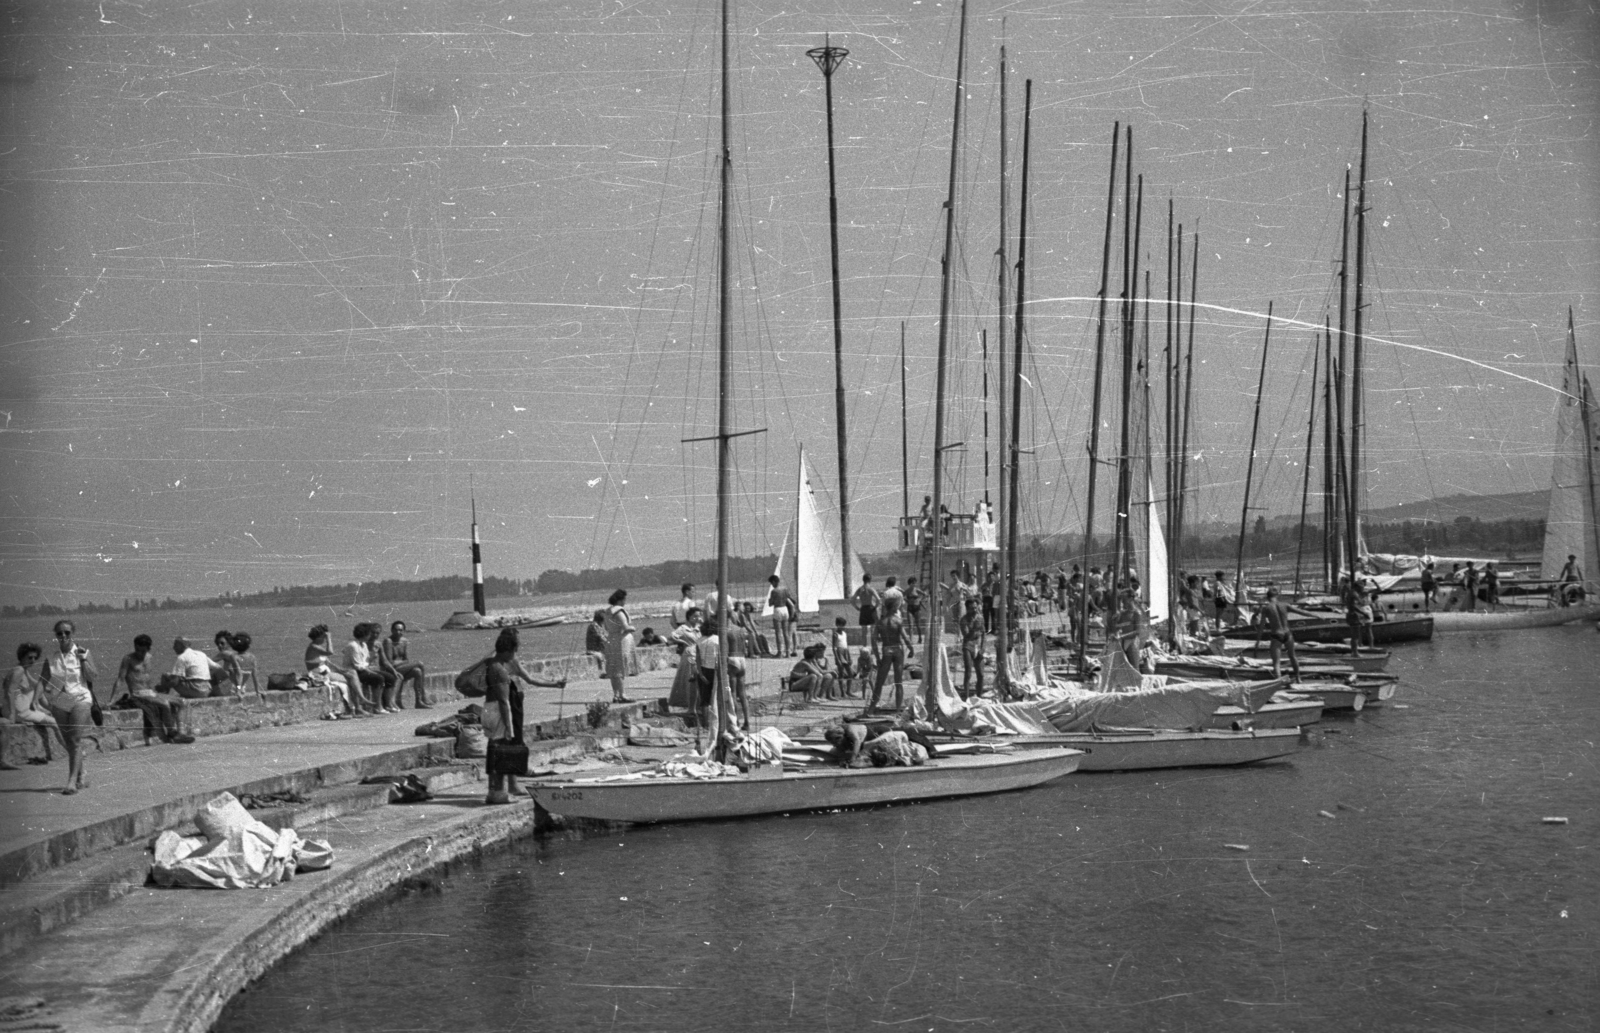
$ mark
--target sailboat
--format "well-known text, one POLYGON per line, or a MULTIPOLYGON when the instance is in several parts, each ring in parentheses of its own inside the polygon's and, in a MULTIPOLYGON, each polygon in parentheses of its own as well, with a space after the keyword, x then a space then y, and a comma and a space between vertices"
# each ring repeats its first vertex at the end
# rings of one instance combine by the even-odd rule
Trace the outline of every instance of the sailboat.
POLYGON ((1596 520, 1596 487, 1595 450, 1600 447, 1600 413, 1592 390, 1579 365, 1573 316, 1569 308, 1567 344, 1560 393, 1557 404, 1553 464, 1542 561, 1542 575, 1552 586, 1549 594, 1505 597, 1500 610, 1454 610, 1434 614, 1435 628, 1441 632, 1500 630, 1559 625, 1600 616, 1596 564, 1600 559, 1600 527, 1596 520), (1570 582, 1562 574, 1571 556, 1577 567, 1570 582), (1518 605, 1528 599, 1532 605, 1518 605))
MULTIPOLYGON (((818 614, 824 600, 843 602, 850 584, 858 583, 863 566, 858 554, 852 548, 848 566, 840 562, 842 547, 816 496, 813 474, 803 448, 799 454, 796 511, 794 522, 795 554, 794 593, 802 616, 818 614)), ((780 558, 778 574, 782 575, 780 558)))
MULTIPOLYGON (((708 755, 665 766, 661 771, 599 779, 536 781, 527 788, 536 804, 552 815, 597 821, 639 823, 730 818, 806 810, 861 806, 988 793, 1031 787, 1070 773, 1077 767, 1083 751, 1061 748, 982 755, 941 756, 921 766, 872 768, 796 767, 779 759, 748 762, 747 769, 728 764, 728 744, 739 738, 732 726, 725 650, 719 658, 714 725, 717 740, 708 755)), ((719 624, 726 627, 731 440, 741 434, 732 431, 728 367, 731 334, 728 303, 729 263, 729 199, 731 191, 728 0, 721 0, 721 125, 719 225, 719 284, 720 294, 718 448, 718 524, 717 531, 719 624)), ((966 10, 963 2, 957 79, 958 113, 964 55, 966 10)))

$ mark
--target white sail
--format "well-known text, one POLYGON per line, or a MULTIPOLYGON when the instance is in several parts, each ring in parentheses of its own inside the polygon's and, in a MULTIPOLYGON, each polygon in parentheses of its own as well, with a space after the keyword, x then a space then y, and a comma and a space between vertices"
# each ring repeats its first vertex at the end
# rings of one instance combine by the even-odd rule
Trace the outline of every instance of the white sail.
MULTIPOLYGON (((1171 615, 1169 606, 1168 589, 1169 572, 1167 548, 1159 519, 1155 517, 1153 505, 1146 505, 1148 533, 1148 579, 1147 586, 1150 618, 1153 625, 1166 621, 1171 615)), ((1153 482, 1147 477, 1148 499, 1154 501, 1153 482)))
MULTIPOLYGON (((821 599, 840 599, 846 595, 845 581, 841 576, 839 559, 840 547, 830 521, 816 496, 808 464, 803 449, 800 454, 795 525, 795 553, 796 573, 794 589, 800 612, 816 613, 821 599)), ((863 564, 852 549, 849 583, 855 584, 859 579, 863 564)))
POLYGON ((1596 562, 1595 520, 1592 447, 1600 443, 1590 441, 1596 423, 1593 411, 1585 412, 1592 404, 1578 366, 1575 338, 1569 325, 1569 336, 1556 415, 1556 436, 1542 565, 1544 577, 1558 579, 1569 555, 1576 557, 1585 582, 1594 582, 1597 576, 1596 562))

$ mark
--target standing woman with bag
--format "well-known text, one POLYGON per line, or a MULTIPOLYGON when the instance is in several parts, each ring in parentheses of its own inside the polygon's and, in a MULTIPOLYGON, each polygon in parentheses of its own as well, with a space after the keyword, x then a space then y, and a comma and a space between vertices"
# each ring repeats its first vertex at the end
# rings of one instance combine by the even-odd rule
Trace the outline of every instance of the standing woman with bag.
POLYGON ((548 680, 537 678, 523 668, 515 655, 519 645, 519 637, 513 628, 502 629, 495 640, 495 653, 484 666, 486 689, 482 711, 482 726, 491 747, 486 761, 489 782, 486 804, 507 804, 520 791, 515 774, 497 773, 494 769, 494 742, 520 746, 523 742, 523 692, 518 682, 519 678, 539 687, 564 688, 566 679, 548 680))
POLYGON ((69 762, 68 783, 62 795, 71 795, 90 785, 84 773, 84 740, 92 739, 99 743, 94 715, 98 707, 91 687, 98 673, 89 651, 74 642, 75 627, 71 621, 62 619, 53 626, 57 649, 50 654, 41 672, 44 696, 65 740, 69 762))
POLYGON ((613 688, 613 703, 623 704, 632 702, 623 695, 623 680, 628 672, 628 661, 633 648, 635 630, 624 606, 627 596, 626 590, 618 589, 610 595, 604 621, 604 630, 606 638, 605 662, 606 674, 613 688))

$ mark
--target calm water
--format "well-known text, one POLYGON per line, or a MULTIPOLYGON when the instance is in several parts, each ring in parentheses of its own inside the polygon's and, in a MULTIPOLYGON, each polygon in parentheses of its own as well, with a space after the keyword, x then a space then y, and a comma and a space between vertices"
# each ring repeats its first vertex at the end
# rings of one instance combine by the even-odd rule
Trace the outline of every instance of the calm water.
POLYGON ((1296 760, 1252 769, 1073 776, 1034 790, 988 798, 853 812, 639 829, 624 834, 526 842, 480 863, 451 869, 437 895, 410 895, 371 908, 320 937, 232 1005, 218 1028, 229 1033, 307 1029, 343 1031, 985 1029, 1593 1030, 1600 1019, 1597 748, 1600 737, 1600 635, 1582 626, 1483 638, 1451 637, 1400 652, 1390 667, 1405 678, 1395 706, 1323 724, 1296 760), (1568 826, 1541 825, 1544 815, 1568 816, 1568 826))

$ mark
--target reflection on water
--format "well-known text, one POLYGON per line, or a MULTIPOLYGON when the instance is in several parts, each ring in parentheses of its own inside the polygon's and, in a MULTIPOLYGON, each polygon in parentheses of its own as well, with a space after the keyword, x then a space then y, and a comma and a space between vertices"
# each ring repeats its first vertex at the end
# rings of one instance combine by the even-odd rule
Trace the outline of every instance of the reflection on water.
POLYGON ((229 1033, 297 1028, 345 1031, 441 1030, 1204 1029, 1594 1029, 1599 1018, 1596 750, 1600 737, 1600 635, 1582 626, 1475 638, 1449 637, 1398 652, 1390 668, 1404 678, 1394 705, 1321 725, 1294 761, 1253 768, 1072 776, 1042 788, 1003 796, 854 812, 638 829, 620 835, 538 841, 449 872, 438 895, 409 895, 376 907, 320 937, 232 1005, 218 1028, 229 1033), (1569 826, 1541 825, 1543 815, 1569 816, 1569 826))

